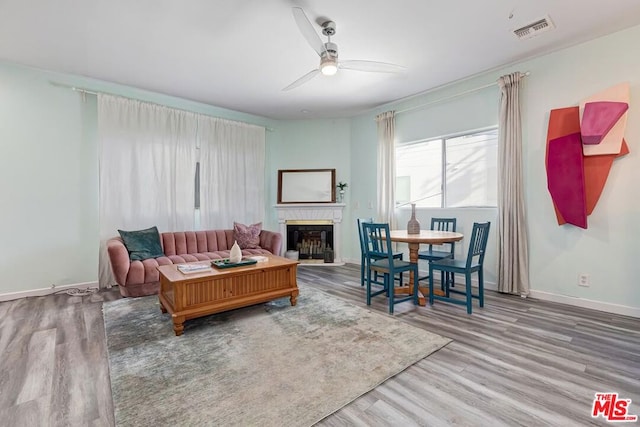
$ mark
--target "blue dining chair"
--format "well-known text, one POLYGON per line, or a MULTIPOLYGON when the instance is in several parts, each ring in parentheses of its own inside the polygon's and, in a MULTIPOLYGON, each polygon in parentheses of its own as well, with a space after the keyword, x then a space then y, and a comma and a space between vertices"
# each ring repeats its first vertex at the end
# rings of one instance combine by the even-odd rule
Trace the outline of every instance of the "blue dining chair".
MULTIPOLYGON (((434 245, 429 245, 427 250, 418 252, 418 258, 429 262, 438 261, 444 259, 454 259, 455 243, 451 242, 452 243, 445 243, 440 246, 443 250, 433 248, 434 245)), ((431 217, 431 230, 456 232, 456 218, 437 218, 431 217)), ((449 281, 451 287, 453 287, 455 280, 453 274, 446 274, 446 280, 449 281)), ((444 291, 445 272, 441 271, 441 286, 444 291)), ((421 280, 426 280, 431 276, 427 275, 418 279, 421 280)))
POLYGON ((433 305, 434 300, 441 300, 456 304, 466 305, 468 315, 472 313, 472 298, 478 298, 480 307, 484 306, 483 264, 488 238, 490 226, 490 222, 485 223, 474 223, 470 241, 469 248, 466 260, 447 259, 443 259, 439 261, 434 261, 429 264, 429 304, 433 305), (465 280, 465 292, 450 288, 448 281, 445 281, 445 296, 434 295, 433 276, 434 269, 443 272, 464 274, 465 280), (471 273, 477 272, 478 276, 478 295, 472 295, 471 278, 471 273), (466 300, 452 297, 451 293, 466 295, 466 300))
POLYGON ((398 273, 401 277, 405 271, 414 272, 414 277, 418 277, 418 268, 417 263, 412 263, 395 258, 392 249, 392 244, 391 240, 385 237, 390 235, 389 225, 384 223, 370 223, 364 222, 362 226, 365 255, 369 262, 366 269, 366 281, 367 305, 371 305, 371 297, 385 293, 388 297, 389 313, 393 314, 395 304, 411 300, 417 305, 418 303, 418 285, 414 286, 412 295, 398 299, 395 298, 395 282, 394 278, 398 273), (372 271, 380 273, 384 275, 383 289, 378 291, 372 292, 371 287, 372 281, 371 277, 372 271))
MULTIPOLYGON (((360 242, 361 254, 361 286, 365 286, 365 272, 369 263, 370 263, 372 258, 367 258, 365 255, 365 246, 362 225, 364 223, 373 223, 373 218, 358 218, 357 221, 360 242)), ((401 253, 394 253, 393 257, 397 259, 402 260, 404 255, 401 253)), ((377 272, 373 280, 375 284, 383 285, 383 283, 379 282, 377 272)), ((398 279, 402 285, 402 275, 398 279)), ((374 255, 373 260, 378 259, 374 255)))

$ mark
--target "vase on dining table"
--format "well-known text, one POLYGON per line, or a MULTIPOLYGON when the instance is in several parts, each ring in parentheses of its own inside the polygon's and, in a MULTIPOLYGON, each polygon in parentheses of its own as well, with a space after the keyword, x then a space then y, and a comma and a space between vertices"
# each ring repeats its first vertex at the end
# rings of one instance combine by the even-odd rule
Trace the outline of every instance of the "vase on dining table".
POLYGON ((415 211, 416 204, 412 203, 411 205, 412 209, 411 217, 407 224, 407 234, 420 234, 420 223, 416 218, 416 209, 415 211))

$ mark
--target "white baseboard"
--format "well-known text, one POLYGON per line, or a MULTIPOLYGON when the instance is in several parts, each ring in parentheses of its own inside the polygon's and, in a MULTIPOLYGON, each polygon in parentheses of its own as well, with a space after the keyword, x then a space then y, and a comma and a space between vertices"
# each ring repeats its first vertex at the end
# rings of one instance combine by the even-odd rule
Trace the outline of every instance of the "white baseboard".
MULTIPOLYGON (((550 293, 542 291, 530 290, 528 297, 545 301, 553 302, 610 313, 640 318, 640 308, 592 300, 569 296, 550 293)), ((485 290, 498 291, 497 283, 489 282, 485 281, 485 290)), ((472 287, 477 288, 477 280, 472 279, 472 287)), ((460 283, 456 280, 456 285, 464 285, 464 283, 460 283)))
POLYGON ((66 285, 57 286, 54 288, 43 288, 24 291, 15 292, 0 294, 0 302, 13 300, 28 297, 43 296, 71 289, 77 289, 98 288, 98 281, 88 282, 66 285))
POLYGON ((529 297, 537 299, 565 304, 590 309, 611 313, 639 318, 640 318, 640 308, 592 300, 576 297, 555 294, 542 291, 530 290, 529 297))

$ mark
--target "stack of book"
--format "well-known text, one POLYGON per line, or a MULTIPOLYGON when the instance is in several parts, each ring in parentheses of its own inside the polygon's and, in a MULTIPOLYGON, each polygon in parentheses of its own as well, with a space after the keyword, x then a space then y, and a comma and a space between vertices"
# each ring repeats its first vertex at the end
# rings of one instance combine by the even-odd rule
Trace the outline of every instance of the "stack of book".
POLYGON ((202 272, 211 270, 210 266, 207 264, 178 264, 177 269, 184 274, 189 274, 202 272))

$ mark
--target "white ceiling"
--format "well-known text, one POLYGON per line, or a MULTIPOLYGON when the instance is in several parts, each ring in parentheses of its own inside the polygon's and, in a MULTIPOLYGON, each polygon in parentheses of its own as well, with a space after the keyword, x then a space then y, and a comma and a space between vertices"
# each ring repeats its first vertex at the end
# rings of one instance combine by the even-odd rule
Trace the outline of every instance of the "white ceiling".
POLYGON ((465 77, 640 24, 640 1, 636 0, 334 0, 313 1, 265 0, 0 0, 0 59, 45 69, 91 77, 272 118, 309 118, 349 116, 387 102, 419 93, 465 77), (405 66, 408 70, 401 74, 370 73, 341 70, 333 77, 319 76, 299 88, 286 92, 280 90, 318 65, 319 58, 300 33, 291 13, 292 6, 302 7, 320 35, 320 23, 330 19, 337 23, 337 33, 331 40, 339 46, 340 59, 360 59, 387 62, 405 66), (518 40, 510 31, 549 14, 557 28, 528 40, 518 40))

